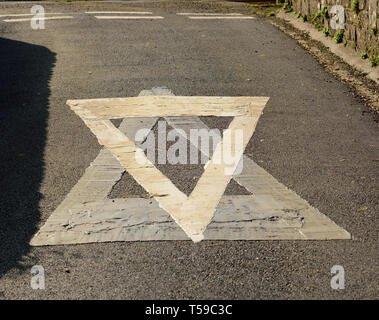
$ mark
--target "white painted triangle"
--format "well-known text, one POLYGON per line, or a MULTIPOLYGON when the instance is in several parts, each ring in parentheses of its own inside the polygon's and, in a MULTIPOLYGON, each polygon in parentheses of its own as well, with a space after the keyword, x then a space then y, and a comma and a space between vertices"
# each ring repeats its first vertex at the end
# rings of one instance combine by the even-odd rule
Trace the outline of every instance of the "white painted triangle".
POLYGON ((203 240, 203 232, 212 219, 217 205, 221 198, 235 170, 238 163, 230 166, 229 174, 225 173, 226 165, 224 161, 218 162, 212 159, 222 159, 225 138, 218 144, 212 158, 207 164, 203 173, 189 197, 182 192, 161 172, 147 158, 141 149, 130 139, 114 126, 110 119, 130 117, 141 117, 156 116, 160 117, 173 116, 235 116, 229 126, 232 136, 231 143, 237 159, 241 158, 242 154, 254 131, 258 120, 268 99, 264 97, 193 97, 171 96, 141 96, 139 97, 83 100, 74 100, 66 102, 76 114, 81 117, 97 138, 100 144, 108 148, 121 164, 136 181, 151 194, 164 196, 155 197, 161 208, 168 212, 175 221, 194 242, 203 240), (242 146, 235 144, 234 134, 238 130, 242 130, 242 146), (137 162, 137 156, 141 161, 137 162))
MULTIPOLYGON (((203 239, 254 240, 281 239, 349 239, 351 235, 275 179, 246 156, 243 157, 243 172, 233 178, 254 195, 248 196, 222 196, 230 177, 224 180, 216 195, 193 193, 199 198, 178 213, 174 204, 157 197, 149 199, 107 199, 108 195, 125 170, 120 161, 105 147, 86 171, 84 175, 31 241, 31 245, 46 245, 114 241, 163 240, 185 240, 190 238, 196 241, 203 239), (207 201, 210 197, 214 204, 213 209, 210 204, 201 215, 190 216, 199 209, 198 201, 207 201)), ((162 113, 154 113, 155 117, 133 118, 125 118, 120 126, 122 139, 134 137, 135 132, 141 128, 151 128, 162 113)), ((198 128, 207 127, 196 117, 188 117, 184 122, 177 113, 165 118, 173 128, 181 129, 198 128)), ((188 198, 164 179, 166 191, 172 192, 175 203, 178 203, 176 196, 184 203, 188 198)), ((155 189, 132 173, 134 168, 125 167, 150 194, 162 194, 162 187, 155 189)), ((88 113, 88 109, 76 111, 88 121, 95 121, 92 114, 88 113)), ((154 89, 150 91, 142 91, 141 95, 162 94, 162 90, 154 89)), ((105 125, 109 129, 109 123, 102 118, 101 122, 95 125, 105 125)), ((237 108, 238 117, 244 117, 242 108, 237 108)), ((160 178, 164 174, 154 171, 150 171, 160 178)), ((111 149, 120 147, 108 143, 111 149)), ((96 112, 103 116, 102 111, 99 107, 96 112)), ((232 110, 228 109, 226 114, 231 116, 232 110)), ((255 115, 254 127, 259 115, 255 115)), ((249 141, 252 133, 245 143, 249 141)), ((163 92, 169 96, 169 92, 163 92)))

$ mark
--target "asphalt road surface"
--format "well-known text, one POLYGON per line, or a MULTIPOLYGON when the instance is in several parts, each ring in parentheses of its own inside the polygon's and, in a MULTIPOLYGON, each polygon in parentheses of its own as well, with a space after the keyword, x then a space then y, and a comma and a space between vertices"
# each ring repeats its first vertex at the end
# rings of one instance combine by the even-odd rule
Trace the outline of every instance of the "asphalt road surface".
MULTIPOLYGON (((72 18, 45 21, 45 30, 33 30, 28 22, 6 22, 0 17, 0 151, 0 299, 276 299, 378 299, 378 125, 362 102, 352 94, 348 87, 334 78, 294 41, 263 19, 191 19, 176 12, 191 12, 190 8, 174 10, 146 3, 136 11, 149 10, 161 19, 98 19, 92 14, 86 14, 86 5, 67 4, 63 6, 45 5, 46 12, 62 12, 72 18), (122 242, 38 247, 30 247, 29 241, 66 196, 102 148, 86 125, 66 104, 67 99, 81 99, 137 96, 142 90, 165 86, 178 96, 266 96, 270 98, 245 153, 274 177, 354 236, 351 240, 303 241, 178 241, 122 242), (31 269, 36 264, 45 268, 45 290, 33 290, 30 285, 31 269), (333 290, 330 285, 332 265, 342 265, 345 271, 345 290, 333 290)), ((30 5, 0 8, 0 15, 30 12, 30 5)), ((100 10, 127 10, 125 5, 101 5, 100 10)))

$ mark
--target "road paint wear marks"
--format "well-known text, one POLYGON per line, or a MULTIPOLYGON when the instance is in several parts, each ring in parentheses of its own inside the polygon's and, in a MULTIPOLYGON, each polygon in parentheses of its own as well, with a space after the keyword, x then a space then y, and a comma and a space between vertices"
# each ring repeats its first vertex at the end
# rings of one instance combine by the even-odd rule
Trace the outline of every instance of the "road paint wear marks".
MULTIPOLYGON (((120 179, 125 169, 109 150, 104 148, 69 194, 53 213, 32 240, 30 245, 49 245, 114 241, 169 240, 188 240, 189 238, 160 205, 157 200, 158 196, 151 198, 107 199, 107 195, 111 192, 112 188, 120 179)), ((350 239, 351 235, 275 179, 248 157, 244 156, 244 164, 242 174, 232 176, 240 184, 253 193, 253 195, 241 196, 223 196, 218 204, 212 220, 204 232, 204 238, 211 240, 277 240, 284 239, 299 240, 350 239)), ((132 139, 138 130, 144 128, 152 128, 158 117, 146 118, 125 118, 119 127, 121 132, 132 139)), ((177 129, 188 129, 188 124, 177 117, 165 117, 171 126, 177 129)), ((154 88, 140 92, 140 96, 153 95, 173 95, 168 89, 154 88)), ((197 117, 193 117, 191 125, 200 128, 208 127, 197 117)))
POLYGON ((138 96, 139 97, 94 99, 68 100, 67 103, 70 107, 76 110, 85 110, 86 114, 85 119, 94 120, 116 119, 130 117, 138 117, 183 116, 227 116, 244 117, 257 116, 269 98, 264 97, 226 97, 222 96, 218 97, 210 96, 187 96, 183 97, 173 96, 148 96, 144 97, 138 96))

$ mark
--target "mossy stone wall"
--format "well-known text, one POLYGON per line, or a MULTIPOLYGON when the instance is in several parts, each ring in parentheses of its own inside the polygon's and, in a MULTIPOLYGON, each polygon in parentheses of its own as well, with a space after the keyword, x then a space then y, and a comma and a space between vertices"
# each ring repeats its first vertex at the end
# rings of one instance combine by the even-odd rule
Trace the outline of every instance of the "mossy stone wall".
POLYGON ((379 55, 379 24, 378 20, 379 16, 379 0, 289 0, 289 5, 292 5, 293 10, 303 15, 306 14, 308 22, 312 23, 321 29, 325 28, 329 30, 331 37, 338 31, 332 29, 330 24, 331 16, 331 10, 334 5, 342 5, 344 8, 345 24, 343 42, 341 43, 353 48, 359 52, 367 52, 368 55, 379 55), (320 14, 324 7, 327 7, 329 15, 325 16, 320 14), (358 10, 352 10, 352 3, 354 2, 353 8, 358 10))

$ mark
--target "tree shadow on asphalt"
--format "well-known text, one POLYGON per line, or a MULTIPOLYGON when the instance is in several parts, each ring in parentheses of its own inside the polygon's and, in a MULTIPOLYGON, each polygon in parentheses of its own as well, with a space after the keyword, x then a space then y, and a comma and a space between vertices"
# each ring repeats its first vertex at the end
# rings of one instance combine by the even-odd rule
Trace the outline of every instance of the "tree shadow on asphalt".
POLYGON ((23 255, 27 254, 30 248, 29 241, 36 231, 40 216, 39 203, 42 196, 39 190, 43 178, 44 166, 44 152, 50 93, 49 82, 56 59, 55 54, 44 47, 16 41, 0 38, 0 163, 0 276, 13 268, 23 268, 20 264, 23 255))

